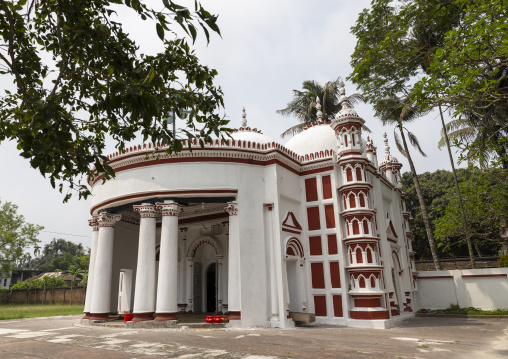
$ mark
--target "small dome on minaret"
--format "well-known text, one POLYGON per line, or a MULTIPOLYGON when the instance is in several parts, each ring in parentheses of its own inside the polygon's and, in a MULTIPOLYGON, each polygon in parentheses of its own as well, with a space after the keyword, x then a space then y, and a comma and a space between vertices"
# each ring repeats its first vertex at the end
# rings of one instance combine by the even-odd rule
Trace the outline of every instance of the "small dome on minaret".
POLYGON ((322 108, 319 97, 316 97, 316 108, 317 112, 316 113, 317 117, 317 121, 321 121, 322 119, 323 114, 321 110, 322 108))
POLYGON ((271 143, 274 141, 269 137, 256 128, 251 128, 247 126, 247 119, 245 107, 244 106, 242 110, 242 114, 241 127, 236 129, 235 129, 231 136, 234 140, 245 141, 255 143, 266 144, 271 143))
POLYGON ((400 164, 396 157, 392 156, 390 153, 390 148, 388 144, 388 140, 386 132, 383 134, 384 140, 384 147, 385 155, 381 161, 380 166, 381 167, 388 165, 399 164, 400 166, 400 164))

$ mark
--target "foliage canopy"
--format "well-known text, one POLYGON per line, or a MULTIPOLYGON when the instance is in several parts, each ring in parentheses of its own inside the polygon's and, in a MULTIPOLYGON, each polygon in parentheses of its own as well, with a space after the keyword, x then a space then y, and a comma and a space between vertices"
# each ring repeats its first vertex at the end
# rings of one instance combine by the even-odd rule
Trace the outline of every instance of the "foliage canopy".
POLYGON ((15 2, 0 0, 0 75, 3 83, 14 82, 14 90, 7 89, 0 97, 0 140, 16 140, 22 156, 30 160, 30 164, 62 191, 65 185, 69 186, 64 202, 76 191, 80 198, 89 195, 89 189, 82 182, 83 176, 94 177, 104 174, 106 180, 115 175, 104 154, 106 137, 115 139, 117 150, 123 151, 126 143, 141 134, 143 140, 169 145, 168 152, 182 150, 182 138, 198 138, 202 141, 210 141, 212 133, 219 137, 227 122, 215 111, 223 105, 222 91, 213 84, 217 72, 201 64, 185 39, 177 36, 170 26, 182 27, 194 42, 200 27, 209 41, 210 32, 220 33, 217 23, 217 16, 209 13, 196 0, 193 11, 168 0, 149 5, 140 0, 23 0, 15 2), (163 42, 164 48, 162 52, 150 55, 139 53, 139 46, 124 30, 116 11, 134 11, 141 20, 152 23, 155 35, 163 42), (173 133, 166 120, 174 112, 183 119, 183 109, 190 110, 185 127, 179 134, 173 133), (162 10, 154 10, 151 5, 162 10))
POLYGON ((17 213, 18 206, 10 202, 2 202, 0 199, 0 272, 9 273, 15 263, 23 257, 25 249, 32 245, 36 245, 39 241, 37 237, 39 233, 43 228, 42 226, 26 223, 24 216, 17 213))

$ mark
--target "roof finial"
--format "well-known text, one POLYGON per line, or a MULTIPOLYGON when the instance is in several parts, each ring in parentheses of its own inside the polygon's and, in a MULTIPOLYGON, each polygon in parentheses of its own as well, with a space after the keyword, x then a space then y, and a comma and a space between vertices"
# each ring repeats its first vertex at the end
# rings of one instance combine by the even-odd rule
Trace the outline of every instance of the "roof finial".
POLYGON ((388 145, 388 141, 386 132, 385 131, 383 135, 384 139, 384 144, 385 156, 390 156, 390 147, 388 145))
POLYGON ((342 108, 349 108, 351 107, 348 101, 348 99, 346 95, 345 94, 345 85, 343 81, 341 80, 339 84, 339 91, 340 97, 339 101, 341 104, 342 108))
POLYGON ((246 114, 245 107, 243 107, 242 114, 242 127, 247 127, 247 123, 246 114))
POLYGON ((323 114, 321 110, 322 107, 321 106, 319 97, 316 97, 316 103, 317 117, 317 121, 321 121, 322 120, 322 116, 323 114))

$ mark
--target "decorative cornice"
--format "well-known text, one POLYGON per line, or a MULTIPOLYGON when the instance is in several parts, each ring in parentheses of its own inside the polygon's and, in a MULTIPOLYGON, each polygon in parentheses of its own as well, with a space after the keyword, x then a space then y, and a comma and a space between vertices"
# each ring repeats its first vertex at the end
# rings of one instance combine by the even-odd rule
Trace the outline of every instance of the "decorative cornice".
MULTIPOLYGON (((108 156, 110 166, 117 172, 132 168, 170 163, 218 161, 223 162, 238 162, 259 165, 270 165, 274 163, 280 164, 297 174, 303 173, 309 170, 328 166, 334 155, 334 150, 329 150, 303 155, 299 155, 283 146, 274 142, 266 144, 237 140, 216 140, 211 143, 206 143, 202 149, 196 141, 192 144, 192 151, 189 150, 189 142, 185 141, 183 150, 176 155, 165 153, 166 146, 147 144, 131 147, 123 153, 116 153, 108 156)), ((89 182, 91 186, 99 181, 104 177, 100 175, 89 182)))
POLYGON ((183 210, 182 206, 175 202, 171 202, 167 203, 165 202, 163 203, 156 203, 155 206, 156 210, 160 211, 163 217, 164 216, 178 216, 183 210))
POLYGON ((157 216, 157 212, 155 208, 155 205, 151 204, 142 204, 140 205, 135 205, 133 206, 134 212, 135 212, 139 213, 141 218, 156 218, 157 216))
POLYGON ((106 213, 102 213, 97 216, 97 222, 100 228, 101 227, 114 227, 115 223, 121 220, 122 216, 119 214, 106 213))
POLYGON ((99 229, 99 225, 97 221, 97 216, 93 216, 93 218, 88 220, 90 226, 92 227, 93 231, 98 231, 99 229))
POLYGON ((234 202, 227 202, 227 206, 225 208, 224 206, 224 211, 228 213, 231 216, 237 215, 238 213, 238 203, 234 202))

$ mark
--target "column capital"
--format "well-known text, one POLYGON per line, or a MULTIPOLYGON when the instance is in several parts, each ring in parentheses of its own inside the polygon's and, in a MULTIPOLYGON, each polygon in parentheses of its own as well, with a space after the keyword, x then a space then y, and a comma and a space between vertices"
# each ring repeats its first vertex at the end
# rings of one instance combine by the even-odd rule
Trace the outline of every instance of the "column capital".
POLYGON ((238 214, 238 203, 236 202, 227 202, 227 204, 225 208, 224 209, 225 212, 229 213, 230 216, 233 216, 238 214))
POLYGON ((272 203, 265 203, 264 206, 269 210, 267 211, 272 211, 273 207, 274 204, 272 203))
POLYGON ((97 218, 97 216, 93 216, 91 220, 90 218, 88 221, 90 227, 91 226, 94 232, 99 230, 99 226, 97 218))
POLYGON ((115 223, 121 220, 121 216, 120 214, 106 213, 101 213, 97 217, 96 216, 99 227, 112 227, 116 224, 115 223))
POLYGON ((175 202, 166 202, 162 203, 156 203, 155 206, 156 210, 161 211, 162 216, 178 216, 183 210, 182 206, 175 202))
POLYGON ((141 218, 154 218, 157 216, 157 212, 155 208, 155 205, 147 203, 146 203, 139 205, 135 205, 133 206, 134 212, 135 212, 139 213, 141 218))

